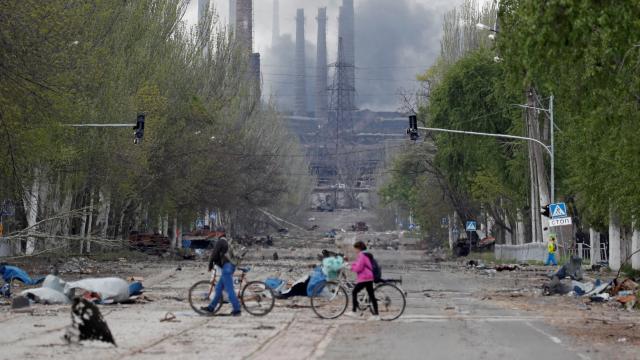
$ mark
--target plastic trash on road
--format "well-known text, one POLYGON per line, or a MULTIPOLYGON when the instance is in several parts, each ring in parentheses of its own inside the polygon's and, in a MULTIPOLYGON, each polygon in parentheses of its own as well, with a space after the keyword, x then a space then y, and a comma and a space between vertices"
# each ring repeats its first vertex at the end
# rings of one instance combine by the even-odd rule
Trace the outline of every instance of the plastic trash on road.
POLYGON ((118 278, 89 278, 78 281, 67 283, 65 287, 65 293, 70 293, 72 298, 75 294, 76 290, 83 290, 83 291, 97 294, 101 303, 116 303, 128 301, 130 296, 129 285, 125 280, 118 278))
POLYGON ((15 279, 20 281, 26 285, 36 285, 42 282, 44 278, 33 279, 28 275, 26 271, 18 267, 9 265, 0 265, 0 273, 4 281, 8 283, 15 279))

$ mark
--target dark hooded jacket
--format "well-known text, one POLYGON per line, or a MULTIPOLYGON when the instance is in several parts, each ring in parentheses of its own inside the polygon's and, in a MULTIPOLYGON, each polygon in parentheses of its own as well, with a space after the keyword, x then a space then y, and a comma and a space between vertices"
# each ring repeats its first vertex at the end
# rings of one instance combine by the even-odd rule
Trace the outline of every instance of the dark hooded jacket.
POLYGON ((213 269, 214 264, 220 267, 224 267, 222 266, 229 261, 227 254, 229 247, 227 240, 223 236, 216 241, 213 249, 209 259, 209 272, 213 269))

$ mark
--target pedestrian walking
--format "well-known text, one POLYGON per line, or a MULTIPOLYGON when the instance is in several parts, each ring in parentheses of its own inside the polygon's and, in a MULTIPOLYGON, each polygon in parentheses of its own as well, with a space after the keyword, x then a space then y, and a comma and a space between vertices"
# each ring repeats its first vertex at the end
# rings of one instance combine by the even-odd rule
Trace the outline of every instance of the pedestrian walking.
POLYGON ((555 235, 551 235, 549 240, 547 250, 548 248, 548 255, 547 259, 545 263, 545 267, 547 265, 553 264, 551 265, 557 266, 556 254, 557 250, 555 235))
POLYGON ((222 299, 222 290, 226 291, 233 310, 230 315, 235 316, 241 316, 241 305, 235 293, 233 283, 233 276, 237 264, 232 263, 232 257, 229 250, 229 244, 225 237, 220 237, 215 244, 209 260, 209 272, 212 271, 214 264, 222 269, 220 278, 216 285, 214 297, 209 305, 200 309, 212 313, 222 299))
POLYGON ((354 248, 357 254, 355 262, 351 266, 351 270, 357 274, 357 283, 353 290, 352 295, 353 299, 352 304, 352 312, 345 315, 357 318, 358 303, 357 296, 361 290, 366 289, 371 304, 373 308, 373 316, 368 320, 379 320, 378 311, 378 305, 374 293, 374 279, 373 266, 369 258, 364 252, 367 248, 365 244, 361 241, 358 241, 354 244, 354 248))

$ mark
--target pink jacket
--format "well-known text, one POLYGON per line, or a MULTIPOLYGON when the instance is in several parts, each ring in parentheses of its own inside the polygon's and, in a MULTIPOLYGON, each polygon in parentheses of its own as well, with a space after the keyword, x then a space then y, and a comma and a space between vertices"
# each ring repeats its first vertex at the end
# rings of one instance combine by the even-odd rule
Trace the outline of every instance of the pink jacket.
POLYGON ((368 257, 362 252, 360 252, 355 262, 351 266, 351 270, 357 274, 357 283, 360 283, 374 280, 374 277, 372 269, 372 265, 368 257))

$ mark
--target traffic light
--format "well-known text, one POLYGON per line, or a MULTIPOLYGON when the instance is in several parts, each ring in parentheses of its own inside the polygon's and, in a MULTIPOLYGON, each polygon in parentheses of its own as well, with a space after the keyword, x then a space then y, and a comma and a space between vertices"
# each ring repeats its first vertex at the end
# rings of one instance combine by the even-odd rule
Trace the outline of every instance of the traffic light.
POLYGON ((550 215, 550 210, 549 205, 546 205, 542 207, 541 214, 546 217, 549 218, 550 218, 551 214, 550 215))
POLYGON ((136 124, 134 128, 134 144, 138 144, 141 143, 144 135, 145 114, 143 113, 139 113, 137 117, 136 124))
POLYGON ((407 129, 407 133, 410 137, 411 140, 414 141, 418 140, 419 136, 418 129, 417 116, 415 115, 410 115, 409 118, 409 128, 407 129))

